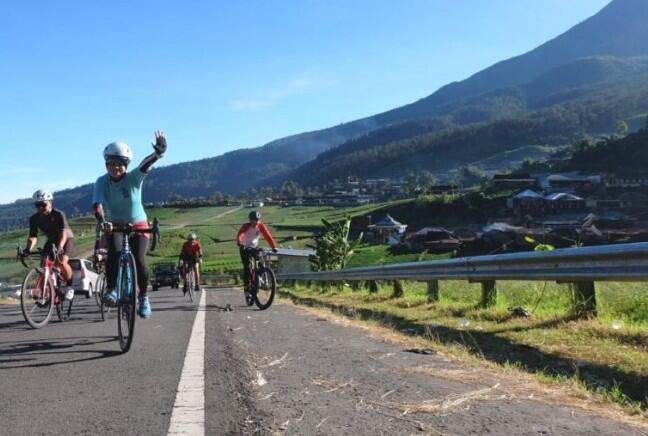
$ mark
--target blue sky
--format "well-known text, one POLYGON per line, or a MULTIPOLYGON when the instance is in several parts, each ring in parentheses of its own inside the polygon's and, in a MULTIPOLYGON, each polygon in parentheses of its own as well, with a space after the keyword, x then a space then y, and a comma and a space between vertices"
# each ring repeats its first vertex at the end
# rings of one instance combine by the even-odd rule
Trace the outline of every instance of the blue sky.
POLYGON ((460 80, 500 60, 518 55, 554 37, 601 9, 609 0, 382 0, 114 1, 24 0, 0 3, 0 187, 0 204, 28 196, 39 187, 59 189, 91 182, 105 171, 100 153, 109 141, 124 140, 133 146, 136 162, 150 152, 154 129, 164 129, 169 139, 169 150, 161 165, 215 156, 233 149, 258 146, 287 135, 323 128, 397 107, 428 95, 450 81, 460 80))

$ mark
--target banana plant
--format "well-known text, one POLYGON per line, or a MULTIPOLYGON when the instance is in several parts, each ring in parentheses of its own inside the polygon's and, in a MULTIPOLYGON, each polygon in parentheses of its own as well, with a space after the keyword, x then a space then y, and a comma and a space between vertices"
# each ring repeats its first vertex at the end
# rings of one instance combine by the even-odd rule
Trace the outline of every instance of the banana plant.
POLYGON ((351 225, 351 220, 349 216, 345 219, 338 222, 332 223, 322 218, 322 222, 325 228, 325 232, 314 238, 314 245, 308 245, 317 252, 311 259, 311 265, 315 271, 333 270, 345 268, 348 261, 354 253, 355 248, 359 245, 363 236, 362 232, 355 240, 349 240, 349 236, 351 225))

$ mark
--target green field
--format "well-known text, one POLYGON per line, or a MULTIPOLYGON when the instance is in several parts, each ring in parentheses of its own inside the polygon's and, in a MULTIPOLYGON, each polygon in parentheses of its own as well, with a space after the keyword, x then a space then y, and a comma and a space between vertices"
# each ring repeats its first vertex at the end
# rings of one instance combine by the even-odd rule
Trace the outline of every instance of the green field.
MULTIPOLYGON (((203 207, 182 209, 172 208, 159 208, 147 209, 147 215, 151 221, 155 216, 160 220, 161 242, 154 252, 149 253, 149 261, 150 265, 166 262, 176 262, 180 249, 188 234, 193 231, 198 235, 205 252, 203 271, 210 273, 232 272, 240 270, 240 260, 235 241, 236 234, 241 224, 247 221, 247 215, 253 209, 232 207, 203 207)), ((279 245, 286 248, 304 248, 312 241, 313 229, 322 228, 321 219, 335 220, 343 218, 347 215, 354 216, 363 214, 385 206, 381 204, 350 208, 318 207, 296 207, 284 208, 273 206, 262 208, 263 219, 270 227, 272 233, 279 245)), ((28 230, 21 230, 0 234, 0 281, 17 283, 25 272, 22 265, 15 261, 15 251, 17 246, 24 246, 28 230)), ((90 256, 94 242, 94 218, 89 216, 70 221, 77 243, 76 256, 90 256)))

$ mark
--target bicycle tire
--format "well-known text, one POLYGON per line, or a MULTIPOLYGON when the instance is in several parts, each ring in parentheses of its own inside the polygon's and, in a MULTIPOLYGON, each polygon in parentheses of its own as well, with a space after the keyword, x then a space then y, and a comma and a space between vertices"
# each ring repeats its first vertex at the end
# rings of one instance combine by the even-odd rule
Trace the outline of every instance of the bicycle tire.
POLYGON ((187 284, 188 288, 187 293, 191 302, 195 301, 194 300, 195 275, 193 269, 188 273, 187 281, 188 285, 187 284))
POLYGON ((105 274, 103 273, 99 273, 96 280, 94 290, 94 296, 95 302, 100 310, 102 306, 102 301, 103 297, 102 292, 102 286, 104 286, 105 278, 105 274))
POLYGON ((120 270, 118 273, 118 285, 120 299, 118 303, 117 318, 118 335, 120 346, 122 353, 128 352, 131 346, 134 337, 135 327, 138 288, 137 281, 137 271, 134 256, 130 252, 127 260, 120 259, 120 270))
POLYGON ((255 288, 253 295, 254 302, 259 309, 260 310, 264 310, 270 307, 274 299, 276 288, 276 278, 273 270, 268 267, 262 266, 257 272, 254 286, 255 288))
POLYGON ((101 320, 104 321, 111 310, 111 307, 105 305, 103 299, 105 294, 106 286, 106 277, 104 272, 100 273, 96 282, 95 298, 100 310, 101 320))
POLYGON ((21 287, 21 309, 24 319, 31 327, 36 329, 44 327, 49 322, 54 308, 53 301, 53 293, 49 282, 45 282, 44 273, 35 268, 28 270, 21 287), (35 315, 35 311, 41 315, 38 319, 35 315))

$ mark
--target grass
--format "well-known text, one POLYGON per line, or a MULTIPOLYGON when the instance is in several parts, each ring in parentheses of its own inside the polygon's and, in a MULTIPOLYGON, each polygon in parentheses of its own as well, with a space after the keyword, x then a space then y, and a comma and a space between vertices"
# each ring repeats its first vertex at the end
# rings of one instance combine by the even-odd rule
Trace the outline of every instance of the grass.
POLYGON ((450 257, 450 253, 442 254, 417 253, 399 254, 394 255, 389 252, 389 246, 385 245, 361 245, 356 251, 348 263, 347 267, 351 267, 371 265, 410 262, 425 260, 445 259, 450 257))
POLYGON ((620 404, 637 413, 645 413, 648 409, 648 311, 646 307, 648 297, 643 284, 600 284, 597 290, 600 310, 598 319, 579 321, 570 316, 570 292, 568 286, 551 283, 519 282, 498 282, 498 301, 495 307, 487 309, 479 308, 480 288, 478 284, 448 281, 441 283, 441 302, 429 303, 425 283, 405 283, 405 295, 400 298, 392 298, 392 287, 384 283, 375 294, 363 290, 354 291, 349 287, 324 289, 300 286, 284 289, 295 302, 325 308, 341 314, 362 320, 372 321, 397 330, 426 337, 432 345, 463 350, 486 361, 505 367, 514 367, 543 378, 578 384, 581 389, 620 404), (530 318, 513 318, 508 307, 522 305, 535 310, 530 318))

